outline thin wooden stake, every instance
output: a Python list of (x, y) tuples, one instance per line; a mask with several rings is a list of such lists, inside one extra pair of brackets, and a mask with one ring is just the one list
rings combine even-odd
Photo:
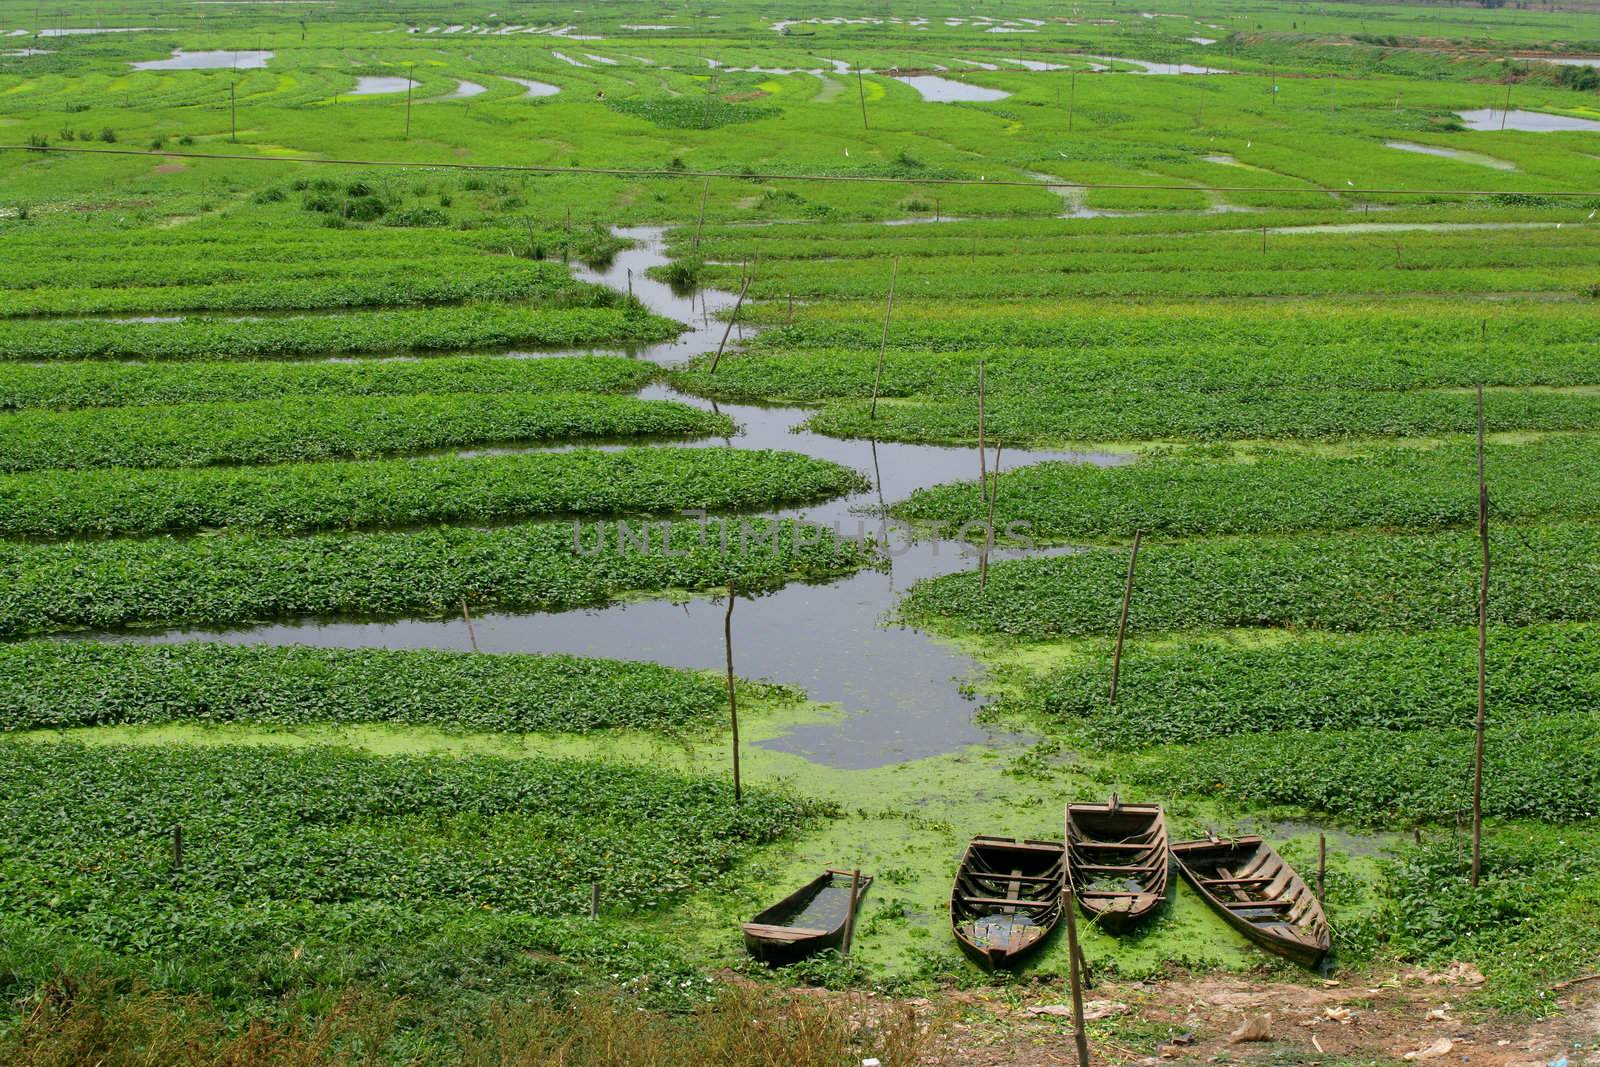
[(980, 585), (986, 588), (989, 556), (993, 545), (994, 514), (998, 492), (998, 480), (1000, 472), (1000, 462), (1003, 443), (997, 440), (994, 464), (994, 473), (993, 484), (989, 494), (983, 551), (980, 557)]
[(181, 869), (184, 855), (182, 824), (176, 824), (172, 827), (171, 836), (171, 844), (172, 866), (174, 870)]
[(461, 600), (462, 615), (465, 621), (472, 649), (475, 653), (479, 651), (475, 635), (475, 629), (469, 612), (467, 599), (464, 596)]
[(707, 177), (703, 185), (702, 196), (700, 203), (698, 220), (693, 241), (693, 249), (698, 250), (700, 244), (709, 190), (710, 177)]
[(878, 357), (875, 370), (869, 414), (869, 418), (875, 419), (886, 349), (887, 338), (891, 319), (897, 280), (898, 256), (892, 262), (891, 280), (886, 301), (886, 307)]
[(978, 446), (980, 465), (980, 500), (988, 501), (988, 485), (986, 465), (985, 417), (986, 373), (984, 357), (980, 355), (978, 370)]
[(590, 920), (596, 920), (599, 916), (601, 900), (601, 883), (597, 881), (591, 882), (591, 886), (589, 916)]
[(864, 131), (868, 129), (868, 122), (867, 111), (864, 93), (864, 84), (861, 67), (858, 62), (856, 69), (858, 84), (858, 90)]
[(631, 267), (627, 269), (627, 291), (629, 300), (631, 304), (633, 297), (633, 291), (632, 270)]
[(412, 93), (414, 85), (414, 81), (411, 76), (414, 71), (414, 64), (408, 67), (405, 127), (405, 134), (404, 139), (408, 140), (411, 123)]
[(1076, 923), (1076, 898), (1075, 889), (1069, 872), (1066, 880), (1063, 907), (1065, 913), (1069, 946), (1069, 968), (1074, 1037), (1078, 1055), (1079, 1067), (1089, 1067), (1090, 1062), (1084, 1016), (1082, 987), (1084, 970)]
[(237, 144), (237, 139), (236, 88), (236, 82), (230, 84), (231, 142)]
[(859, 890), (860, 876), (860, 869), (852, 869), (851, 876), (850, 894), (847, 903), (844, 934), (840, 954), (844, 957), (848, 957), (853, 939), (857, 896)]
[(1075, 109), (1075, 93), (1076, 71), (1071, 71), (1070, 80), (1068, 116), (1068, 131), (1071, 133), (1074, 127)]
[(1131, 551), (1115, 649), (1112, 677), (1109, 696), (1109, 702), (1114, 705), (1117, 699), (1120, 676), (1120, 664), (1126, 631), (1137, 557), (1142, 538), (1142, 529), (1136, 529)]
[(728, 584), (728, 598), (724, 621), (724, 630), (726, 657), (726, 679), (732, 735), (732, 761), (734, 797), (737, 804), (742, 798), (738, 721), (731, 630), (731, 622), (735, 598), (735, 588), (731, 579)]
[(1478, 602), (1478, 704), (1475, 733), (1474, 784), (1472, 819), (1472, 854), (1470, 883), (1475, 888), (1479, 884), (1481, 868), (1482, 798), (1484, 759), (1484, 739), (1487, 703), (1486, 672), (1486, 656), (1488, 613), (1488, 591), (1490, 571), (1490, 546), (1488, 532), (1488, 499), (1485, 468), (1485, 430), (1483, 385), (1477, 388), (1477, 455), (1479, 488), (1478, 501), (1478, 523), (1482, 562), (1482, 569)]
[(524, 219), (529, 241), (529, 249), (530, 259), (536, 258), (537, 250), (534, 229), (531, 217), (525, 215)]
[(744, 280), (731, 316), (708, 373), (714, 374), (734, 326), (740, 309), (751, 282), (751, 278), (747, 275)]
[(786, 321), (785, 326), (792, 325), (793, 320), (794, 302), (792, 291), (788, 295)]
[(1319, 843), (1317, 881), (1317, 898), (1320, 903), (1325, 903), (1326, 853), (1326, 838), (1324, 832), (1319, 832)]
[(1505, 102), (1502, 113), (1502, 117), (1500, 128), (1502, 132), (1505, 130), (1509, 114), (1511, 98), (1512, 84), (1510, 77), (1510, 71), (1508, 67)]

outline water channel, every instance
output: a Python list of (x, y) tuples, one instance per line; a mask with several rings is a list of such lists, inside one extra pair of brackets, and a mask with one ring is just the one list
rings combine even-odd
[[(871, 490), (816, 506), (773, 513), (887, 538), (887, 566), (823, 583), (796, 582), (767, 595), (741, 599), (735, 609), (734, 651), (739, 674), (803, 686), (812, 699), (840, 705), (838, 719), (802, 726), (763, 744), (833, 766), (861, 769), (943, 754), (974, 743), (1021, 743), (1021, 739), (992, 732), (973, 722), (974, 704), (961, 692), (961, 681), (976, 669), (973, 658), (912, 628), (884, 624), (886, 616), (911, 582), (975, 567), (976, 552), (964, 542), (913, 540), (880, 520), (880, 508), (925, 487), (978, 475), (974, 449), (836, 439), (797, 429), (813, 412), (795, 407), (719, 404), (657, 384), (640, 394), (720, 411), (740, 424), (735, 437), (700, 442), (792, 451), (850, 466), (871, 479)], [(722, 599), (699, 597), (681, 603), (658, 599), (552, 613), (488, 613), (475, 618), (477, 646), (485, 651), (559, 653), (645, 660), (691, 669), (717, 669), (723, 664)], [(650, 310), (690, 324), (676, 340), (627, 352), (665, 367), (715, 348), (727, 325), (715, 316), (733, 303), (733, 294), (703, 290), (687, 296), (646, 275), (649, 268), (667, 263), (662, 228), (642, 227), (618, 231), (636, 243), (602, 267), (576, 269), (582, 279), (633, 293)], [(225, 630), (176, 629), (105, 637), (146, 642), (209, 640), (249, 644), (458, 649), (471, 647), (465, 624), (453, 618), (380, 621), (303, 619)], [(1005, 470), (1050, 460), (1108, 465), (1128, 461), (1126, 455), (1018, 450), (1004, 453)]]

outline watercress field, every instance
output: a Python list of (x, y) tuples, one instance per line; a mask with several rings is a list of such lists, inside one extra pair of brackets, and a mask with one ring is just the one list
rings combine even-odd
[[(367, 996), (389, 1013), (379, 1060), (469, 1063), (507, 1005), (563, 1006), (615, 995), (672, 1032), (674, 1015), (716, 1001), (729, 966), (763, 985), (1058, 997), (1067, 951), (1053, 942), (1018, 978), (982, 976), (955, 952), (944, 913), (955, 859), (974, 833), (1059, 837), (1062, 802), (1107, 795), (1165, 802), (1178, 835), (1261, 829), (1308, 875), (1326, 830), (1336, 972), (1372, 980), (1464, 959), (1488, 975), (1467, 1009), (1490, 1021), (1560, 1015), (1574, 1006), (1557, 985), (1593, 969), (1600, 884), (1600, 534), (1600, 80), (1589, 67), (1538, 60), (1600, 53), (1600, 13), (1391, 4), (1252, 8), (1195, 0), (1144, 12), (1111, 3), (894, 8), (499, 4), (84, 2), (61, 14), (0, 0), (0, 993), (0, 1059), (37, 1055), (59, 975), (111, 984), (113, 998), (199, 995), (181, 1011), (235, 1035), (253, 1019), (296, 1034)], [(1243, 944), (1184, 888), (1133, 938), (1085, 931), (1096, 982), (1219, 971), (1314, 983)], [(875, 875), (852, 950), (771, 975), (743, 958), (737, 923), (828, 865)], [(1462, 821), (1470, 807), (1476, 698), (1476, 386), (1484, 385), (1491, 540), (1484, 886), (1467, 886)], [(743, 797), (734, 797), (721, 627), (730, 586)], [(1115, 710), (1106, 701), (1130, 538), (1143, 534)], [(820, 1064), (896, 1049), (884, 1031), (851, 1023)], [(1150, 1055), (1166, 1031), (1106, 1019), (1090, 1035)], [(981, 577), (980, 436), (1001, 554)]]

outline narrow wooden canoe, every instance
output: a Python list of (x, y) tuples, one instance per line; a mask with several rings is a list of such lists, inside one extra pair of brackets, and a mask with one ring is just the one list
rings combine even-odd
[(1182, 876), (1226, 921), (1262, 947), (1309, 967), (1318, 966), (1331, 949), (1331, 935), (1325, 912), (1313, 892), (1281, 856), (1259, 835), (1247, 835), (1230, 839), (1213, 838), (1171, 844), (1171, 850)]
[(820, 951), (842, 946), (849, 916), (859, 905), (872, 881), (871, 876), (861, 875), (853, 899), (851, 893), (852, 872), (829, 869), (787, 897), (759, 913), (742, 926), (746, 947), (755, 958), (770, 965), (779, 966), (794, 962)]
[(1154, 912), (1167, 896), (1171, 855), (1164, 811), (1159, 805), (1124, 805), (1114, 793), (1107, 804), (1070, 804), (1066, 806), (1065, 828), (1068, 851), (1068, 876), (1082, 911), (1100, 926), (1114, 932), (1122, 932)]
[(1061, 842), (1021, 841), (1010, 838), (982, 836), (972, 839), (963, 856), (955, 878), (950, 907), (953, 932), (960, 946), (981, 966), (987, 969), (1012, 966), (1041, 945), (1059, 920), (1065, 884), (1064, 847)]

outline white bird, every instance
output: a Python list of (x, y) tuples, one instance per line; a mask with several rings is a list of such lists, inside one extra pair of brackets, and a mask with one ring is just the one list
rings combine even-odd
[(1247, 141), (1247, 148), (1253, 147), (1253, 141)]
[(1595, 216), (1597, 212), (1600, 212), (1600, 209), (1596, 209), (1591, 211), (1586, 218), (1592, 220)]
[(1353, 187), (1353, 182), (1347, 179), (1347, 183), (1346, 181), (1347, 186)]
[(847, 158), (849, 156), (849, 152), (848, 148), (844, 148), (844, 154)]

